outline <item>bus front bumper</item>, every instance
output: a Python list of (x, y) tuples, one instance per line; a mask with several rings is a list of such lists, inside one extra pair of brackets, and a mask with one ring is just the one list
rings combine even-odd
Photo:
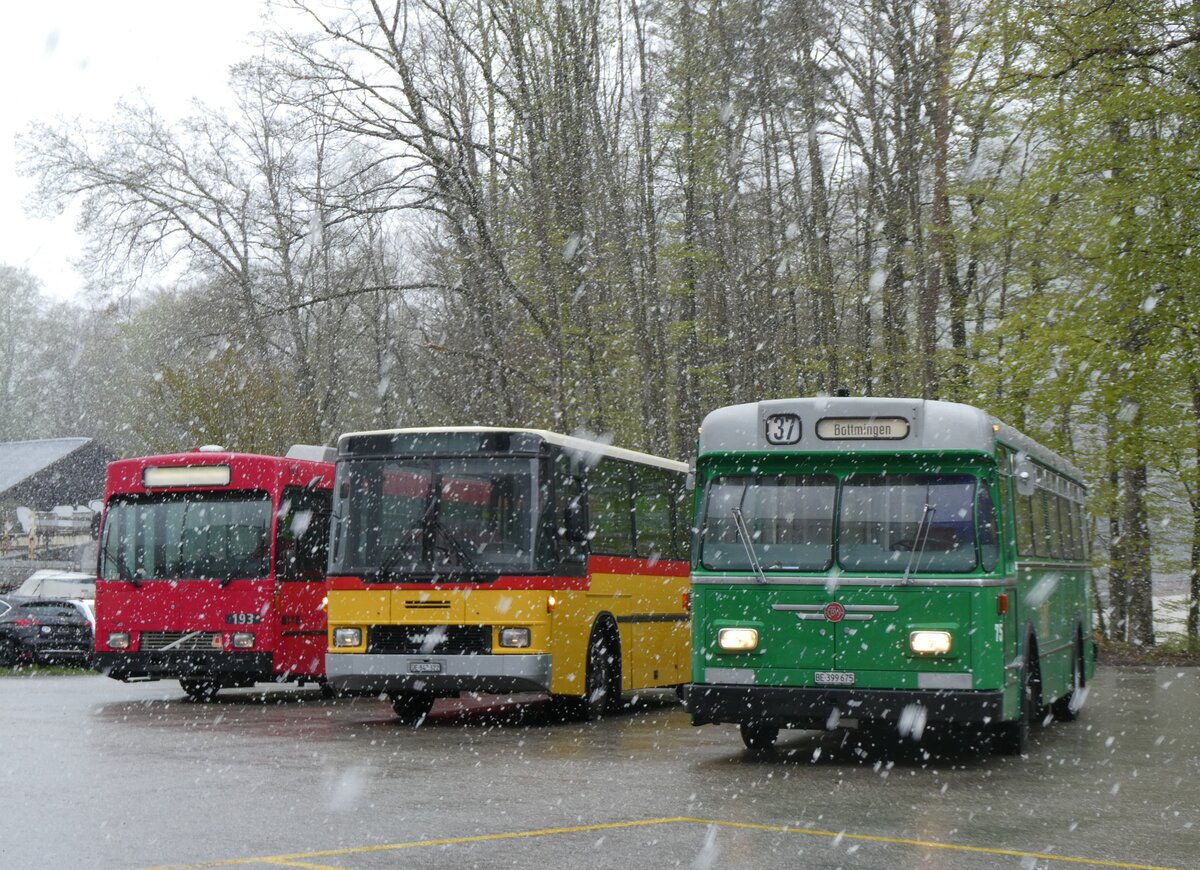
[(832, 727), (842, 720), (894, 725), (918, 708), (923, 712), (923, 722), (981, 725), (1001, 719), (1004, 692), (964, 690), (903, 690), (703, 684), (687, 684), (683, 690), (684, 703), (695, 725), (715, 723), (763, 723), (785, 728), (820, 729)]
[(551, 676), (551, 656), (547, 654), (475, 655), (345, 654), (326, 654), (326, 680), (337, 691), (353, 694), (407, 692), (427, 692), (442, 696), (454, 696), (461, 692), (500, 694), (549, 691)]
[(121, 681), (190, 678), (210, 678), (227, 679), (243, 683), (274, 680), (271, 652), (229, 652), (220, 650), (204, 651), (97, 652), (93, 659), (95, 669), (110, 677)]

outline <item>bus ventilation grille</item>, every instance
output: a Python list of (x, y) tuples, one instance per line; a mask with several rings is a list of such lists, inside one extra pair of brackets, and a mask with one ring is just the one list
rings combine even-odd
[(142, 632), (140, 636), (140, 649), (144, 651), (163, 651), (172, 650), (191, 651), (220, 649), (219, 642), (220, 635), (212, 632)]
[(458, 655), (486, 654), (491, 652), (491, 626), (440, 625), (434, 626), (404, 625), (372, 626), (368, 633), (368, 653), (421, 655), (425, 654)]

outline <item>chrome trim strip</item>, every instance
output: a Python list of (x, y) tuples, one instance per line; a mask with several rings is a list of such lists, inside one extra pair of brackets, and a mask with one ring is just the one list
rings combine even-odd
[(997, 578), (921, 578), (903, 583), (901, 575), (891, 578), (855, 578), (833, 577), (802, 578), (798, 577), (774, 578), (768, 575), (763, 581), (744, 575), (716, 576), (691, 576), (691, 585), (733, 585), (750, 587), (768, 585), (792, 587), (831, 587), (835, 589), (859, 587), (932, 588), (1002, 588), (1017, 585), (1016, 576)]
[[(432, 689), (456, 691), (548, 691), (551, 682), (552, 662), (550, 654), (506, 654), (442, 655), (327, 653), (325, 657), (327, 680), (338, 689), (379, 691)], [(424, 663), (437, 662), (443, 667), (436, 673), (411, 673), (410, 663)]]
[(917, 675), (918, 689), (972, 689), (972, 673), (948, 673), (922, 672)]
[(804, 611), (809, 612), (818, 611), (823, 611), (826, 605), (822, 604), (773, 604), (771, 610), (788, 612), (797, 611)]
[(838, 621), (868, 621), (874, 619), (874, 614), (866, 614), (850, 613), (848, 612), (844, 614), (843, 619)]
[(895, 612), (899, 610), (899, 605), (882, 605), (856, 604), (848, 603), (843, 605), (847, 611), (882, 613)]
[(825, 621), (825, 617), (823, 613), (796, 613), (798, 620), (817, 621)]
[(1072, 560), (1066, 560), (1058, 562), (1019, 560), (1016, 565), (1018, 571), (1022, 569), (1046, 569), (1069, 570), (1084, 570), (1090, 567), (1089, 563)]
[(705, 682), (744, 685), (756, 684), (756, 673), (753, 669), (745, 668), (735, 668), (707, 667), (705, 671)]

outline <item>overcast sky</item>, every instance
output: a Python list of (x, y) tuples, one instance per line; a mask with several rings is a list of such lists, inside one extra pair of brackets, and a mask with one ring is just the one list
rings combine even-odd
[(83, 249), (70, 216), (50, 221), (25, 216), (23, 203), (32, 185), (17, 176), (14, 137), (33, 121), (53, 121), (58, 118), (105, 119), (119, 99), (135, 96), (140, 87), (149, 101), (170, 118), (186, 113), (192, 97), (212, 104), (225, 101), (227, 68), (253, 52), (252, 31), (258, 29), (265, 0), (212, 0), (191, 4), (170, 0), (22, 0), (6, 4), (0, 16), (0, 231), (0, 263), (27, 268), (41, 280), (44, 294), (59, 299), (73, 298), (84, 284), (70, 263)]

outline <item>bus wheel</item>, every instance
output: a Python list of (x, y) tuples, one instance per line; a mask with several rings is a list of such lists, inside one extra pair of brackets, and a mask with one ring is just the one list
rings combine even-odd
[(320, 678), (318, 683), (322, 697), (326, 699), (334, 699), (339, 697), (339, 693), (337, 691), (325, 678)]
[(1056, 720), (1065, 722), (1076, 720), (1082, 697), (1084, 667), (1082, 642), (1077, 635), (1072, 665), (1072, 686), (1069, 692), (1055, 700), (1051, 705), (1051, 713)]
[(402, 724), (419, 725), (428, 715), (434, 703), (435, 699), (432, 694), (416, 692), (403, 692), (391, 696), (392, 705), (395, 714)]
[(180, 679), (181, 688), (192, 701), (199, 703), (208, 703), (214, 700), (220, 688), (220, 683), (214, 679)]
[(582, 704), (582, 717), (589, 721), (599, 720), (607, 712), (615, 710), (619, 703), (620, 695), (620, 673), (614, 667), (617, 661), (616, 650), (610, 635), (601, 628), (597, 628), (593, 633), (589, 644), (584, 698)]
[(766, 751), (772, 749), (779, 734), (779, 728), (770, 724), (758, 722), (745, 722), (740, 724), (740, 733), (745, 746), (752, 751)]
[(1027, 750), (1033, 712), (1039, 705), (1035, 693), (1035, 680), (1034, 673), (1037, 666), (1036, 661), (1026, 662), (1021, 671), (1020, 707), (1017, 719), (1011, 721), (998, 723), (995, 727), (996, 748), (1003, 754), (1012, 755), (1024, 754)]

